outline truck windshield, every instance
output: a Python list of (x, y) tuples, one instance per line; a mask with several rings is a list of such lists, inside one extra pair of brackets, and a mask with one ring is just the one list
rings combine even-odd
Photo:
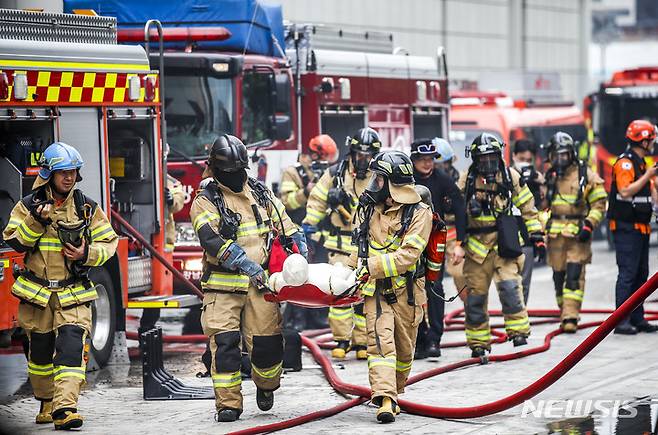
[(587, 140), (587, 132), (584, 124), (567, 124), (563, 125), (537, 126), (531, 126), (521, 127), (525, 137), (533, 141), (539, 145), (546, 145), (552, 135), (559, 131), (567, 133), (577, 142), (583, 142)]
[(242, 90), (243, 94), (242, 105), (242, 139), (245, 144), (251, 144), (265, 140), (270, 138), (272, 131), (272, 119), (274, 112), (272, 94), (272, 78), (271, 74), (260, 73), (256, 72), (246, 72), (243, 77), (243, 86)]
[(226, 133), (233, 133), (233, 86), (231, 78), (218, 78), (201, 74), (171, 74), (165, 82), (165, 113), (167, 125), (167, 135), (168, 143), (174, 151), (169, 155), (169, 160), (180, 160), (181, 156), (177, 155), (175, 151), (179, 151), (187, 156), (200, 159), (208, 156), (208, 149), (219, 135)]
[(630, 122), (636, 119), (645, 119), (655, 124), (658, 120), (658, 97), (646, 98), (636, 98), (628, 96), (620, 96), (602, 95), (594, 109), (594, 129), (598, 133), (600, 142), (607, 151), (614, 155), (620, 154), (625, 150), (627, 142), (625, 138), (626, 130)]

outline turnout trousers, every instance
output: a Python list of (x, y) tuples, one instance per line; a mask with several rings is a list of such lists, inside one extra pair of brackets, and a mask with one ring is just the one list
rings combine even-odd
[(206, 290), (203, 302), (201, 321), (204, 332), (209, 338), (211, 354), (211, 373), (215, 394), (217, 411), (227, 408), (243, 411), (243, 400), (241, 392), (241, 347), (243, 337), (251, 360), (252, 378), (258, 388), (268, 391), (279, 389), (282, 366), (284, 343), (281, 331), (282, 319), (278, 304), (265, 301), (263, 294), (251, 285), (247, 291), (225, 292)]

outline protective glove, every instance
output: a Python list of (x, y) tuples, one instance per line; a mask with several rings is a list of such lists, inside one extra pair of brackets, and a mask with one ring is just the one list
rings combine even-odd
[(546, 245), (544, 241), (544, 234), (540, 232), (534, 232), (529, 235), (529, 239), (533, 244), (533, 253), (536, 261), (543, 261), (546, 257)]
[(294, 233), (293, 233), (291, 237), (294, 242), (299, 250), (299, 252), (304, 258), (308, 259), (308, 247), (307, 245), (306, 238), (303, 232), (299, 231), (298, 231)]
[(344, 199), (345, 194), (344, 190), (336, 187), (334, 187), (329, 189), (327, 196), (327, 203), (330, 208), (335, 208), (344, 203)]
[(249, 259), (243, 249), (235, 243), (232, 243), (225, 251), (225, 252), (220, 259), (220, 264), (224, 267), (232, 271), (238, 271), (247, 275), (251, 278), (260, 274), (264, 274), (264, 270), (260, 265)]
[(52, 219), (49, 217), (50, 211), (52, 204), (54, 204), (54, 200), (51, 199), (43, 201), (36, 201), (33, 199), (29, 206), (29, 211), (33, 218), (38, 222), (44, 226), (48, 226), (52, 223)]
[(165, 196), (164, 194), (166, 204), (171, 207), (173, 205), (174, 201), (174, 199), (173, 194), (169, 188), (165, 188)]
[(577, 237), (578, 241), (582, 243), (586, 242), (590, 240), (592, 236), (593, 226), (588, 220), (584, 220), (584, 221), (576, 237)]
[(356, 273), (356, 277), (357, 281), (364, 283), (368, 281), (370, 276), (367, 264), (364, 264), (357, 269)]
[(303, 231), (305, 235), (310, 236), (318, 231), (318, 230), (317, 226), (309, 224), (304, 223), (303, 225), (302, 223), (302, 231)]

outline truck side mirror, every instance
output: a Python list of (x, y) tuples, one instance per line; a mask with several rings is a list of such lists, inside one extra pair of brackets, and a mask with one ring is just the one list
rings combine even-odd
[(292, 124), (290, 116), (286, 115), (276, 115), (274, 121), (274, 140), (288, 140), (292, 133)]
[(289, 114), (291, 110), (291, 83), (289, 75), (285, 73), (280, 74), (275, 74), (275, 89), (276, 93), (275, 106), (275, 113), (282, 113)]

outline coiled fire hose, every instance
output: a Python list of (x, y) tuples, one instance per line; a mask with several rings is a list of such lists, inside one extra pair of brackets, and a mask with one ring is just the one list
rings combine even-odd
[[(658, 288), (658, 273), (656, 273), (628, 299), (602, 322), (590, 322), (579, 325), (580, 329), (599, 326), (589, 335), (568, 355), (554, 367), (536, 381), (515, 393), (501, 399), (481, 405), (469, 407), (442, 407), (419, 404), (400, 399), (399, 405), (407, 412), (428, 417), (441, 418), (475, 418), (497, 413), (520, 404), (538, 394), (554, 383), (570, 370), (604, 339), (616, 326)], [(319, 364), (332, 387), (339, 393), (361, 396), (345, 402), (337, 406), (292, 419), (233, 432), (232, 434), (253, 434), (271, 432), (296, 426), (321, 418), (331, 416), (369, 400), (371, 391), (366, 387), (345, 383), (338, 377), (329, 359), (321, 350), (319, 345), (310, 337), (302, 335), (302, 342), (311, 352), (315, 360)], [(481, 363), (480, 358), (470, 358), (423, 372), (409, 378), (407, 385), (459, 368)], [(543, 345), (508, 354), (489, 356), (488, 361), (506, 361), (546, 351), (550, 346), (550, 340), (561, 333), (557, 328), (546, 335)], [(558, 310), (529, 310), (529, 316), (556, 316)], [(446, 323), (450, 323), (464, 310), (456, 310), (446, 316)], [(582, 313), (610, 313), (606, 310), (583, 310)], [(655, 320), (658, 316), (652, 316), (650, 320)], [(491, 311), (492, 315), (501, 314)]]

